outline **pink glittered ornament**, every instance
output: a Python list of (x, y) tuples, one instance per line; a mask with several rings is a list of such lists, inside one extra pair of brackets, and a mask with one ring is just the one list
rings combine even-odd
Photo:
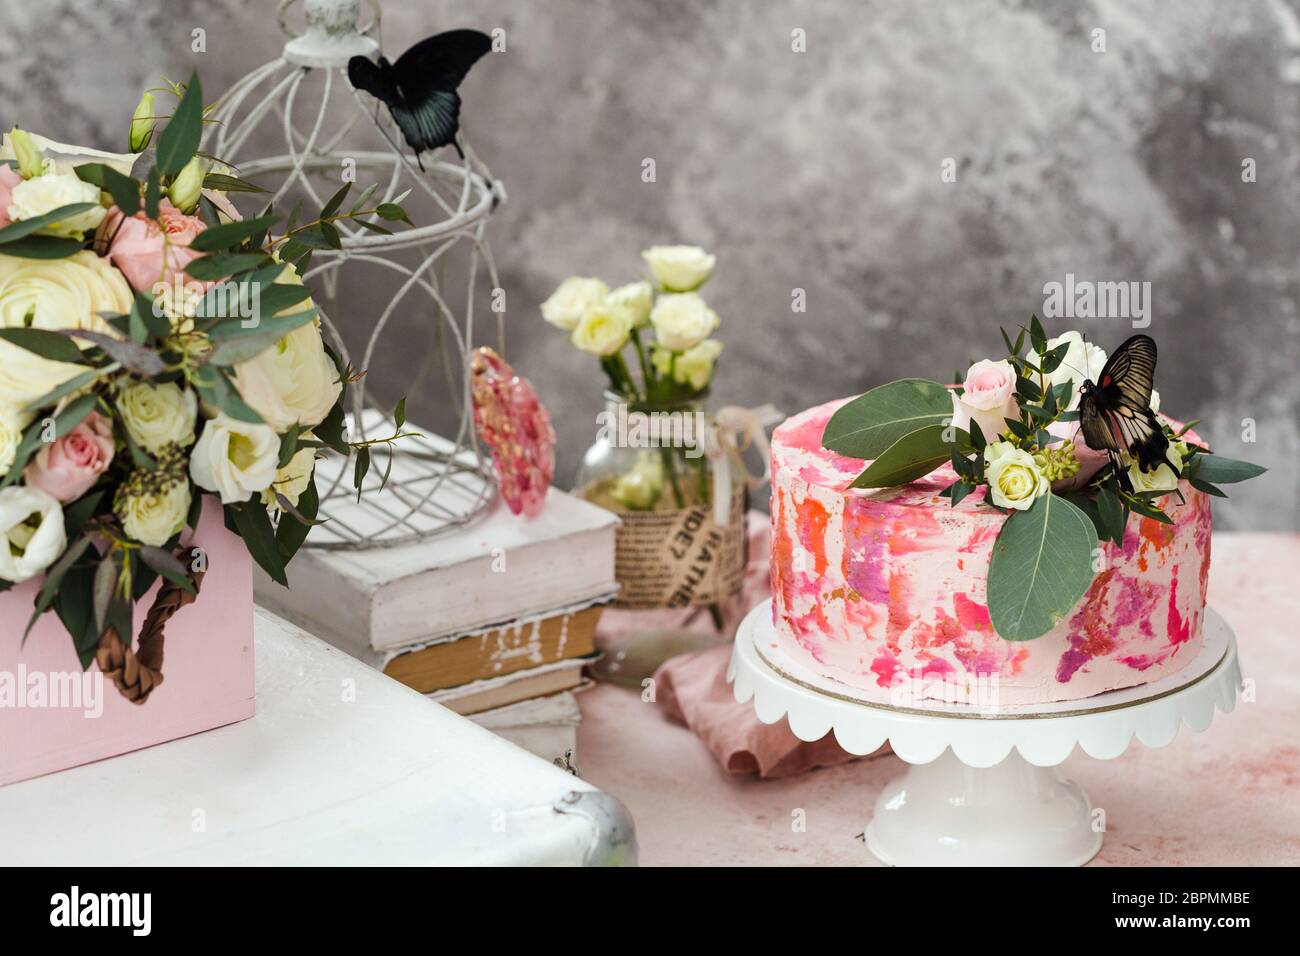
[(479, 347), (471, 358), (471, 388), (475, 425), (479, 436), (491, 451), (503, 499), (513, 513), (534, 517), (540, 512), (555, 471), (554, 451), (556, 438), (549, 414), (529, 381), (516, 375), (512, 367), (491, 348)]

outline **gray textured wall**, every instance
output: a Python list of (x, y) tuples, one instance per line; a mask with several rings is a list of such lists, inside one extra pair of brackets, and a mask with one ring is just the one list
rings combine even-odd
[[(997, 352), (996, 324), (1015, 324), (1043, 304), (1043, 283), (1064, 278), (1150, 282), (1165, 410), (1198, 419), (1220, 451), (1264, 462), (1274, 470), (1216, 511), (1220, 527), (1275, 529), (1298, 527), (1300, 211), (1300, 0), (824, 2), (388, 1), (383, 29), (390, 56), (427, 33), (456, 26), (505, 27), (509, 53), (482, 62), (464, 85), (466, 132), (511, 195), (490, 233), (509, 299), (509, 355), (540, 388), (556, 415), (564, 482), (591, 436), (599, 400), (597, 369), (540, 320), (535, 306), (565, 274), (598, 274), (614, 283), (632, 277), (639, 249), (653, 242), (696, 242), (719, 253), (719, 270), (707, 296), (722, 316), (727, 349), (714, 390), (718, 401), (756, 404), (770, 400), (788, 412), (903, 375), (939, 376), (967, 359)], [(271, 0), (0, 1), (0, 123), (21, 122), (57, 138), (115, 146), (142, 86), (198, 65), (211, 94), (277, 53), (280, 41)], [(1073, 322), (1109, 347), (1130, 333), (1125, 319)], [(378, 362), (372, 378), (401, 372), (411, 357), (399, 351)], [(413, 418), (438, 419), (436, 398), (415, 396)], [(207, 29), (207, 53), (190, 53), (190, 30)], [(1257, 444), (1240, 442), (1242, 419), (1257, 420)], [(657, 160), (658, 182), (640, 182), (644, 157)], [(790, 312), (794, 288), (807, 290), (807, 313)], [(791, 52), (791, 30), (806, 30), (807, 53)], [(1242, 183), (1241, 162), (1255, 159), (1258, 182)], [(1094, 28), (1106, 29), (1106, 53), (1090, 50)], [(941, 182), (941, 162), (956, 160), (957, 182)]]

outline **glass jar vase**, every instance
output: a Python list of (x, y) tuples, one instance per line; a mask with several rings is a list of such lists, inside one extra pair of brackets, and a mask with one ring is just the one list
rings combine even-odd
[[(618, 635), (602, 640), (603, 659), (592, 668), (598, 677), (637, 686), (669, 657), (710, 646), (730, 637), (722, 608), (725, 602), (741, 590), (747, 559), (745, 520), (748, 503), (747, 472), (733, 443), (719, 440), (716, 421), (706, 412), (706, 394), (673, 402), (634, 401), (608, 391), (597, 438), (585, 454), (576, 481), (577, 495), (618, 514), (622, 522), (616, 533), (616, 577), (621, 587), (614, 608), (644, 613), (634, 616), (622, 613)], [(712, 619), (711, 633), (686, 627), (687, 608), (698, 607)]]

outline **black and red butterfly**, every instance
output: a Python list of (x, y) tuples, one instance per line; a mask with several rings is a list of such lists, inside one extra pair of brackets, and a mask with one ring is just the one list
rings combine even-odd
[(452, 143), (461, 152), (457, 139), (461, 101), (457, 89), (473, 65), (491, 49), (492, 39), (478, 30), (459, 29), (438, 34), (416, 43), (393, 63), (381, 56), (376, 63), (363, 56), (353, 56), (348, 63), (348, 77), (353, 87), (368, 92), (386, 104), (421, 166), (420, 153)]
[(1105, 364), (1097, 382), (1086, 380), (1079, 387), (1079, 410), (1082, 433), (1088, 447), (1108, 454), (1117, 479), (1125, 490), (1132, 490), (1127, 471), (1134, 457), (1143, 471), (1152, 471), (1167, 462), (1169, 442), (1162, 425), (1150, 406), (1157, 352), (1156, 343), (1149, 336), (1137, 334), (1122, 343)]

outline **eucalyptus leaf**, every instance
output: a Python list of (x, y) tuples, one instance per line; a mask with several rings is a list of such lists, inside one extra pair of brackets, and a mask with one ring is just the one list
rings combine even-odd
[(0, 246), (0, 255), (40, 260), (52, 260), (70, 257), (83, 249), (83, 243), (76, 239), (42, 235), (32, 235), (13, 240)]
[(100, 163), (89, 163), (75, 166), (73, 171), (79, 179), (97, 186), (109, 194), (122, 213), (128, 217), (136, 215), (141, 209), (141, 183), (108, 165)]
[(287, 587), (287, 578), (285, 572), (285, 563), (280, 551), (275, 532), (266, 509), (258, 495), (253, 500), (225, 506), (226, 515), (231, 519), (250, 554), (262, 569), (276, 582)]
[(227, 223), (209, 227), (194, 237), (189, 245), (192, 250), (205, 252), (217, 252), (235, 248), (244, 240), (263, 232), (278, 221), (277, 216), (266, 216), (257, 218)]
[(238, 192), (261, 193), (268, 192), (263, 187), (229, 174), (209, 172), (205, 177), (203, 184), (204, 188), (226, 192)]
[(152, 378), (165, 372), (166, 365), (156, 351), (140, 344), (122, 340), (106, 334), (78, 329), (60, 330), (55, 334), (84, 339), (93, 343), (127, 370), (147, 378)]
[[(951, 458), (952, 445), (944, 439), (944, 434), (952, 425), (931, 424), (902, 436), (874, 460), (852, 483), (852, 488), (881, 488), (904, 484), (928, 474)], [(965, 432), (957, 430), (959, 436), (968, 441)]]
[(201, 137), (203, 115), (202, 90), (197, 72), (193, 72), (177, 107), (158, 140), (155, 153), (157, 167), (163, 175), (171, 177), (179, 174), (198, 149)]
[(1195, 472), (1195, 477), (1202, 481), (1219, 484), (1240, 482), (1260, 475), (1267, 471), (1267, 468), (1245, 461), (1212, 454), (1196, 456), (1200, 463)]
[(234, 335), (219, 339), (214, 336), (215, 346), (205, 360), (210, 364), (220, 366), (233, 366), (252, 359), (266, 350), (275, 346), (287, 333), (312, 321), (315, 315), (315, 308), (288, 316), (278, 316), (262, 323), (255, 329), (241, 335)]
[(16, 328), (0, 328), (0, 340), (7, 341), (43, 358), (57, 362), (76, 364), (86, 364), (85, 356), (71, 339), (58, 331), (35, 328)]
[(1104, 487), (1099, 490), (1097, 498), (1098, 515), (1106, 532), (1105, 537), (1118, 545), (1122, 546), (1127, 514), (1124, 502), (1111, 489)]
[(200, 397), (236, 420), (252, 423), (263, 423), (261, 416), (244, 401), (235, 387), (225, 376), (221, 367), (208, 365), (208, 374), (203, 378), (194, 382)]
[(8, 244), (18, 239), (26, 237), (41, 229), (94, 208), (98, 204), (90, 202), (79, 202), (65, 205), (40, 215), (12, 223), (0, 229), (0, 245)]
[(1093, 552), (1099, 543), (1096, 529), (1086, 514), (1063, 497), (1050, 493), (1038, 497), (1028, 510), (1014, 512), (1005, 522), (993, 547), (987, 590), (991, 622), (998, 635), (1009, 641), (1027, 641), (1044, 635), (1068, 615), (1089, 588), (1094, 577)]
[(876, 458), (903, 436), (928, 425), (941, 424), (952, 416), (953, 405), (949, 390), (939, 383), (922, 379), (903, 379), (872, 389), (842, 406), (832, 416), (825, 427), (822, 437), (823, 446), (841, 455), (868, 460)]

